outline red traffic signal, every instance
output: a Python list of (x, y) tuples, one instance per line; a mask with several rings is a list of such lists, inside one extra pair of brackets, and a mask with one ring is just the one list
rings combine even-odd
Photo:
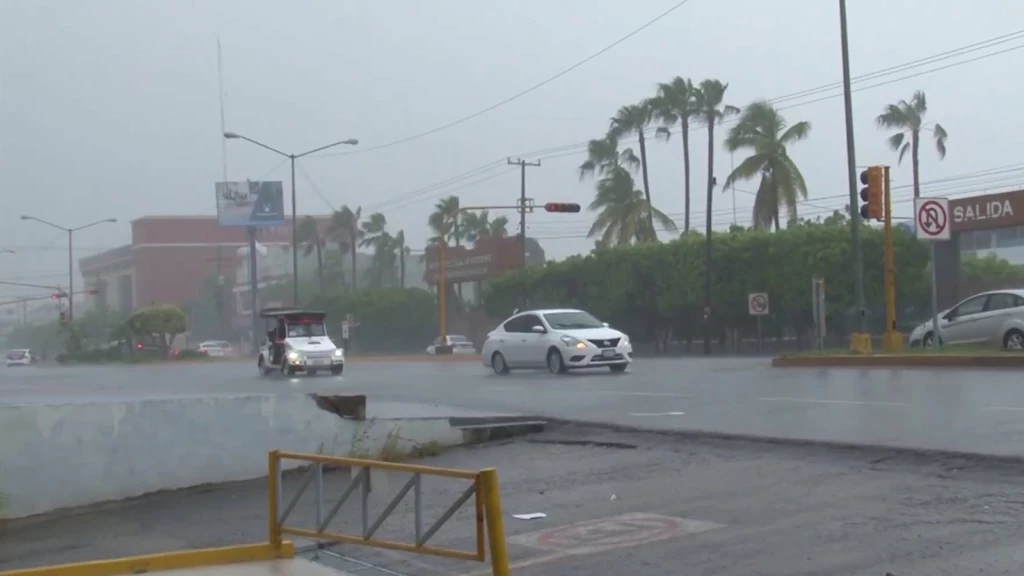
[(544, 209), (548, 212), (571, 213), (578, 213), (581, 209), (580, 205), (575, 203), (561, 203), (549, 202), (544, 205)]
[(86, 290), (86, 292), (87, 295), (94, 295), (98, 294), (98, 290), (94, 289), (90, 289)]
[(59, 297), (57, 293), (53, 293), (51, 296), (52, 301), (53, 300), (57, 300)]
[(860, 176), (861, 183), (866, 186), (860, 190), (861, 201), (866, 202), (860, 208), (861, 217), (866, 220), (881, 220), (884, 216), (884, 175), (883, 168), (878, 166), (872, 166), (862, 172)]

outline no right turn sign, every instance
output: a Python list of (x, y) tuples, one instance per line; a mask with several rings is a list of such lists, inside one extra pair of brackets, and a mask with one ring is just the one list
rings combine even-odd
[(749, 314), (755, 316), (769, 315), (769, 299), (767, 293), (750, 293), (748, 296), (748, 306)]

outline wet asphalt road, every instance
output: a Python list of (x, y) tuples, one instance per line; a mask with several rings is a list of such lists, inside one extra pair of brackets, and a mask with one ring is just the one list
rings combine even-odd
[(1, 402), (84, 402), (181, 396), (261, 393), (340, 392), (367, 394), (371, 413), (375, 402), (407, 405), (426, 404), (488, 412), (524, 414), (634, 426), (658, 430), (703, 431), (784, 438), (1024, 456), (1024, 380), (1018, 370), (859, 370), (773, 369), (765, 359), (642, 359), (622, 376), (599, 371), (556, 376), (543, 372), (517, 372), (500, 377), (476, 363), (350, 363), (343, 377), (260, 379), (248, 364), (232, 363), (112, 367), (41, 368), (0, 370)]
[[(1020, 495), (1021, 466), (972, 462), (968, 459), (931, 458), (874, 450), (837, 450), (733, 441), (692, 441), (650, 434), (604, 432), (585, 428), (563, 428), (499, 445), (454, 450), (422, 464), (469, 469), (498, 466), (513, 575), (528, 576), (618, 575), (789, 576), (855, 576), (1020, 575), (1023, 501)], [(265, 539), (266, 481), (258, 480), (152, 495), (88, 513), (14, 526), (0, 540), (0, 569), (190, 548), (255, 542)], [(485, 565), (345, 545), (334, 550), (389, 572), (322, 555), (322, 562), (364, 576), (449, 576), (490, 573)], [(464, 550), (474, 548), (472, 506), (458, 513), (431, 543)], [(439, 516), (464, 488), (455, 480), (427, 480), (423, 488), (426, 522)], [(407, 542), (412, 536), (412, 505), (408, 496), (377, 536)], [(352, 498), (330, 529), (349, 534), (358, 532), (358, 499)], [(391, 473), (379, 494), (371, 496), (371, 520), (406, 480)], [(314, 521), (310, 500), (303, 500), (290, 517), (289, 525), (306, 528)], [(327, 477), (325, 500), (329, 506), (346, 486), (348, 476), (339, 472)], [(513, 514), (542, 512), (548, 517), (530, 521), (514, 519)], [(291, 476), (284, 486), (287, 501), (301, 478)]]

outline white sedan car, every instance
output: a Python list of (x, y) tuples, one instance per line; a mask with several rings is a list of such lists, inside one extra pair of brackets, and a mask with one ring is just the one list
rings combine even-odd
[(6, 355), (6, 366), (10, 367), (15, 366), (28, 366), (32, 364), (33, 360), (32, 354), (29, 349), (12, 349)]
[(623, 372), (632, 361), (632, 348), (628, 336), (600, 321), (587, 312), (573, 309), (552, 309), (518, 312), (489, 334), (482, 348), (483, 365), (491, 367), (496, 374), (507, 374), (511, 369), (532, 368), (546, 368), (553, 373), (560, 374), (576, 368), (608, 367), (612, 372)]
[[(940, 343), (950, 345), (986, 345), (995, 344), (1009, 350), (1024, 350), (1024, 290), (1016, 290), (1010, 289), (987, 292), (975, 295), (961, 302), (951, 309), (938, 313)], [(909, 338), (911, 347), (933, 347), (935, 342), (933, 324), (930, 319), (917, 327), (911, 333)]]

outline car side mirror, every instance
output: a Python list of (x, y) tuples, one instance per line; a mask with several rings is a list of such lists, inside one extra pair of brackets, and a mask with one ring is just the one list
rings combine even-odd
[(601, 325), (606, 328), (610, 327), (609, 323), (607, 322), (602, 322)]
[(542, 326), (536, 325), (531, 328), (532, 332), (540, 334), (543, 334), (547, 332), (545, 328)]

